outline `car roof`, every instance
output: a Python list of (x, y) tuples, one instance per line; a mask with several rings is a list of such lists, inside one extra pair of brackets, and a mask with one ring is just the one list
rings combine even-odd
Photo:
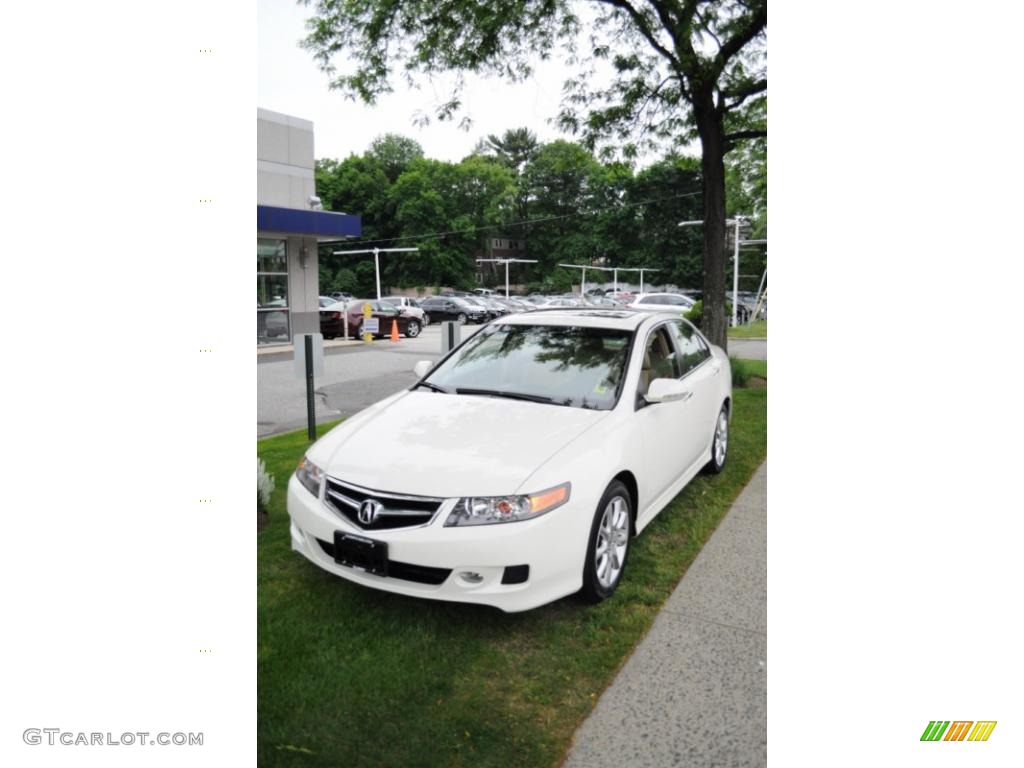
[(653, 312), (623, 308), (604, 308), (568, 307), (566, 308), (541, 308), (526, 313), (510, 315), (496, 322), (524, 325), (547, 325), (609, 328), (633, 331), (645, 321), (664, 316), (678, 319), (678, 312)]

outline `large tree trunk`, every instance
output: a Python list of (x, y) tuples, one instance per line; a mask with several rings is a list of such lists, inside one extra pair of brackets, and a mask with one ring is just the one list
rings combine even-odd
[(725, 194), (724, 135), (721, 119), (715, 108), (711, 93), (696, 99), (693, 105), (695, 119), (702, 148), (702, 173), (704, 218), (703, 235), (703, 304), (702, 331), (712, 343), (726, 349), (728, 321), (726, 310), (725, 268), (726, 264), (725, 243)]

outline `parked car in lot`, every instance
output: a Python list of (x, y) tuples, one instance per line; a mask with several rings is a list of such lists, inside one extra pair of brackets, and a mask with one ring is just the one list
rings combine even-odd
[(584, 298), (585, 306), (612, 308), (621, 308), (625, 306), (624, 303), (605, 296), (593, 294), (589, 294)]
[(532, 304), (516, 297), (510, 297), (508, 298), (500, 297), (493, 299), (507, 308), (510, 313), (515, 313), (529, 311), (535, 308)]
[[(593, 602), (613, 595), (628, 565), (631, 542), (699, 471), (720, 472), (726, 462), (732, 399), (729, 358), (676, 313), (557, 308), (508, 317), (485, 326), (437, 364), (424, 360), (414, 366), (420, 381), (346, 420), (310, 447), (288, 485), (287, 500), (292, 548), (326, 571), (362, 585), (411, 596), (491, 605), (508, 612), (527, 610), (576, 592)], [(401, 450), (396, 450), (395, 434), (402, 434)]]
[(681, 312), (686, 312), (694, 306), (695, 300), (681, 294), (669, 293), (644, 293), (636, 296), (628, 306), (633, 309), (648, 310), (667, 310), (674, 309)]
[(342, 301), (347, 302), (352, 300), (355, 298), (352, 294), (345, 292), (334, 292), (329, 295), (336, 301)]
[(402, 314), (392, 305), (369, 299), (358, 299), (345, 303), (338, 303), (320, 310), (320, 328), (325, 340), (345, 335), (344, 314), (348, 314), (348, 336), (352, 338), (360, 338), (363, 332), (364, 306), (368, 304), (371, 308), (371, 317), (378, 319), (378, 331), (374, 336), (379, 337), (388, 336), (391, 332), (393, 322), (397, 322), (398, 332), (409, 338), (417, 337), (422, 329), (421, 320)]
[[(757, 305), (758, 294), (754, 292), (744, 292), (742, 290), (739, 294), (739, 303), (738, 318), (741, 323), (745, 323), (749, 322)], [(766, 302), (762, 301), (757, 319), (767, 319), (767, 311)], [(727, 295), (731, 298), (731, 290)]]
[(465, 296), (461, 299), (470, 305), (475, 306), (483, 310), (486, 314), (488, 320), (497, 318), (506, 312), (504, 308), (500, 308), (496, 305), (492, 304), (489, 299), (481, 296)]
[(542, 308), (546, 309), (553, 308), (569, 308), (579, 306), (580, 302), (576, 298), (556, 297), (548, 298), (538, 304), (538, 308)]
[(319, 296), (319, 307), (323, 308), (324, 307), (329, 306), (337, 302), (337, 300), (329, 296)]
[(429, 314), (432, 322), (448, 320), (454, 320), (463, 323), (467, 322), (480, 323), (485, 322), (489, 319), (489, 315), (484, 308), (474, 304), (470, 304), (460, 297), (446, 296), (448, 297), (433, 297), (425, 299), (421, 302), (421, 306), (425, 312)]
[(420, 321), (422, 326), (429, 325), (430, 321), (429, 316), (421, 307), (416, 299), (408, 297), (396, 296), (387, 296), (380, 300), (391, 305), (403, 313)]

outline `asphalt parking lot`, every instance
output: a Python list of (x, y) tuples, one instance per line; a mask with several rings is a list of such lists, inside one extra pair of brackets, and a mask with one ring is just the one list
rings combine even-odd
[[(393, 393), (412, 385), (417, 380), (411, 369), (418, 360), (438, 360), (441, 355), (441, 325), (432, 325), (424, 329), (419, 337), (412, 339), (402, 338), (396, 343), (385, 338), (368, 343), (325, 347), (324, 373), (315, 380), (317, 422), (329, 421), (353, 414)], [(295, 377), (293, 356), (290, 349), (277, 353), (264, 350), (258, 357), (258, 401), (257, 426), (260, 437), (300, 428), (306, 425), (305, 385), (303, 380)], [(475, 332), (482, 326), (463, 326), (462, 339)]]
[[(396, 343), (386, 338), (368, 344), (343, 342), (333, 347), (329, 341), (325, 349), (324, 373), (315, 380), (317, 422), (331, 421), (353, 414), (393, 393), (412, 385), (417, 380), (411, 369), (418, 360), (438, 360), (441, 355), (441, 324), (425, 327), (420, 336), (414, 339), (402, 338)], [(257, 434), (261, 437), (301, 428), (307, 424), (304, 380), (295, 377), (292, 351), (289, 347), (277, 353), (265, 348), (257, 357)], [(758, 340), (731, 340), (728, 353), (741, 358), (767, 359), (767, 342)], [(468, 325), (461, 328), (463, 340), (482, 326)]]

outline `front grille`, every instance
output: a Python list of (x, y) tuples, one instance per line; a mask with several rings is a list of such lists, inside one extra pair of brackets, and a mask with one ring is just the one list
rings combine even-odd
[[(447, 569), (403, 563), (388, 559), (388, 578), (393, 578), (431, 585), (440, 585), (451, 575), (451, 569)], [(317, 540), (322, 550), (333, 559), (335, 554), (334, 544), (317, 538)]]
[[(325, 501), (335, 512), (360, 529), (370, 531), (414, 527), (427, 524), (433, 519), (443, 503), (443, 499), (427, 497), (403, 495), (363, 488), (331, 478), (327, 478)], [(374, 521), (368, 525), (360, 521), (358, 512), (361, 504), (368, 500), (373, 500), (381, 505)]]

